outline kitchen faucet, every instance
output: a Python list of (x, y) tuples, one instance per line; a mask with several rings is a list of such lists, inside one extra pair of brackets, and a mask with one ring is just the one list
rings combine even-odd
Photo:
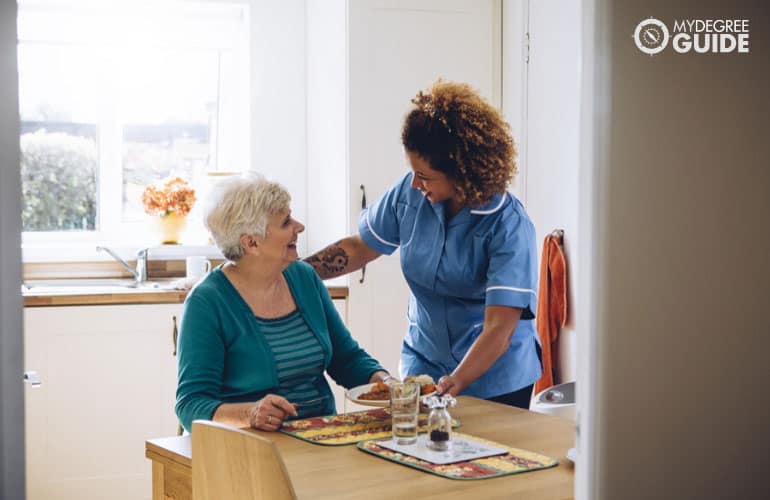
[(136, 268), (132, 267), (112, 250), (109, 247), (97, 246), (96, 251), (105, 251), (123, 266), (134, 277), (136, 284), (141, 284), (147, 281), (147, 265), (149, 248), (143, 248), (138, 251), (136, 255)]

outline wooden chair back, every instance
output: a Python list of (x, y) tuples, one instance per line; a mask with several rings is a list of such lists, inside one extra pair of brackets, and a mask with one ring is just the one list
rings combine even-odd
[(274, 443), (270, 440), (249, 432), (226, 425), (210, 421), (196, 420), (192, 426), (192, 464), (193, 480), (192, 484), (193, 500), (220, 500), (297, 499), (284, 463)]

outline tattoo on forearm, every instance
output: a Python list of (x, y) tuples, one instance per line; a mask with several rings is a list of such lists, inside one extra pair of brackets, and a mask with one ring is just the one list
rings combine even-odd
[(337, 244), (341, 243), (338, 241), (304, 260), (315, 268), (316, 272), (323, 278), (334, 277), (344, 272), (349, 262), (349, 257), (346, 251)]

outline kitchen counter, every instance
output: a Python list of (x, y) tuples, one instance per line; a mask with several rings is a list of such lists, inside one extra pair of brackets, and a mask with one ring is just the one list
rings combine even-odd
[[(62, 286), (59, 290), (40, 292), (33, 288), (22, 291), (24, 307), (76, 306), (97, 305), (161, 304), (183, 303), (189, 290), (180, 290), (144, 288), (130, 288), (126, 287), (119, 289), (115, 287), (106, 287), (102, 290), (80, 287), (73, 287), (69, 290)], [(348, 295), (348, 286), (332, 286), (326, 285), (332, 299), (346, 299)]]

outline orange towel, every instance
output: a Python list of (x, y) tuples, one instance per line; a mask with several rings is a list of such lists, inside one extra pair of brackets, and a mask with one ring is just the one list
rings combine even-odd
[(566, 262), (562, 246), (562, 237), (554, 232), (545, 237), (542, 251), (536, 322), (536, 326), (542, 347), (542, 355), (543, 373), (540, 379), (535, 383), (534, 394), (554, 385), (554, 365), (556, 358), (557, 342), (560, 329), (565, 325), (567, 314), (566, 279)]

